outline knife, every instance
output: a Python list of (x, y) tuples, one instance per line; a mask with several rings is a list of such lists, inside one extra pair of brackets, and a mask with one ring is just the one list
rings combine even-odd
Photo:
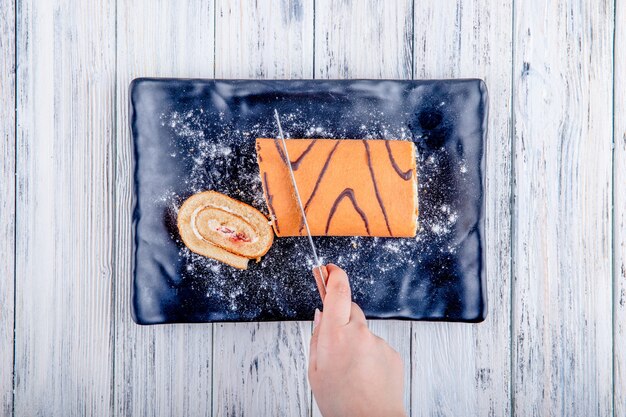
[(274, 114), (286, 160), (286, 164), (288, 168), (291, 180), (295, 193), (296, 201), (300, 209), (303, 221), (307, 234), (313, 257), (314, 263), (313, 273), (322, 301), (324, 300), (326, 293), (326, 282), (328, 278), (328, 273), (326, 267), (321, 262), (317, 254), (317, 251), (313, 240), (311, 234), (309, 226), (296, 181), (283, 132), (278, 111), (275, 108)]

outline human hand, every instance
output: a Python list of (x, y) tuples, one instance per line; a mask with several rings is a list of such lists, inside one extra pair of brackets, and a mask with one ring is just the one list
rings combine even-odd
[(357, 304), (351, 302), (351, 292), (347, 274), (340, 268), (331, 264), (326, 267), (329, 274), (323, 312), (315, 311), (314, 328), (310, 346), (310, 356), (308, 374), (313, 393), (320, 410), (325, 417), (380, 416), (392, 417), (406, 416), (403, 405), (403, 365), (400, 355), (383, 340), (370, 332), (363, 312)]

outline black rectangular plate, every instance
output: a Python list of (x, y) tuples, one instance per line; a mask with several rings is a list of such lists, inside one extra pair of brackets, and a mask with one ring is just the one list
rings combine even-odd
[(185, 199), (196, 192), (213, 189), (250, 204), (266, 213), (254, 147), (255, 137), (277, 137), (273, 109), (280, 111), (285, 132), (291, 138), (401, 139), (415, 142), (418, 150), (419, 216), (420, 229), (415, 239), (352, 237), (314, 237), (321, 257), (348, 270), (355, 300), (370, 318), (385, 318), (476, 322), (484, 319), (486, 312), (483, 241), (484, 231), (483, 211), (484, 156), (487, 114), (487, 91), (482, 80), (441, 80), (407, 81), (373, 80), (275, 80), (271, 81), (154, 79), (135, 79), (130, 86), (131, 127), (135, 156), (133, 231), (135, 244), (133, 275), (132, 317), (140, 324), (229, 321), (309, 320), (320, 301), (310, 269), (309, 249), (305, 238), (279, 238), (259, 263), (251, 262), (249, 270), (241, 271), (191, 252), (181, 243), (176, 226), (177, 209)]

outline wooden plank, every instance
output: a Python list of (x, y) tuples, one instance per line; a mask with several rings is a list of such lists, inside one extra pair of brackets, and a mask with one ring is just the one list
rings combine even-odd
[(214, 359), (213, 394), (214, 401), (213, 416), (245, 416), (249, 415), (270, 416), (309, 416), (311, 399), (307, 381), (308, 352), (311, 329), (310, 322), (282, 322), (278, 323), (233, 323), (215, 324), (214, 329)]
[(315, 74), (316, 78), (335, 78), (412, 79), (412, 37), (413, 29), (412, 2), (408, 0), (389, 2), (382, 0), (368, 0), (364, 2), (343, 2), (332, 0), (321, 0), (316, 2), (316, 11)]
[(231, 79), (243, 78), (258, 79), (270, 79), (311, 78), (313, 65), (312, 43), (313, 39), (313, 0), (270, 0), (253, 4), (243, 0), (216, 0), (216, 78)]
[(214, 32), (214, 5), (212, 1), (192, 1), (143, 0), (118, 3), (117, 62), (117, 143), (116, 194), (117, 212), (116, 231), (115, 334), (116, 347), (115, 361), (114, 414), (120, 416), (205, 416), (211, 413), (212, 325), (186, 325), (138, 326), (132, 321), (130, 312), (132, 276), (131, 204), (132, 192), (132, 151), (128, 118), (128, 87), (131, 80), (141, 76), (186, 77), (213, 78)]
[(92, 415), (109, 415), (111, 410), (112, 363), (111, 320), (113, 203), (111, 196), (113, 180), (111, 159), (114, 121), (115, 5), (107, 1), (74, 2), (58, 0), (45, 2), (25, 1), (19, 3), (17, 37), (18, 90), (17, 117), (17, 157), (16, 294), (14, 416), (50, 415), (77, 416)]
[(614, 416), (626, 416), (626, 351), (624, 347), (626, 340), (626, 195), (624, 195), (624, 184), (626, 184), (626, 2), (617, 0), (615, 13), (614, 80), (614, 145), (614, 187), (613, 191), (614, 201), (614, 270), (615, 288), (613, 304), (614, 308), (614, 340), (613, 344), (614, 358)]
[(481, 78), (486, 82), (490, 97), (488, 129), (486, 148), (485, 228), (486, 272), (489, 314), (485, 322), (473, 325), (444, 323), (413, 323), (412, 416), (449, 415), (510, 415), (510, 307), (511, 263), (510, 228), (511, 144), (510, 139), (511, 55), (511, 2), (504, 0), (481, 0), (473, 2), (442, 2), (430, 0), (415, 3), (414, 73), (416, 78), (455, 78), (474, 77)]
[(515, 3), (513, 78), (514, 84), (515, 209), (513, 243), (514, 264), (513, 269), (513, 413), (521, 415), (545, 416), (560, 415), (608, 416), (612, 414), (612, 258), (611, 253), (612, 121), (612, 71), (614, 2), (610, 0), (587, 2), (560, 0), (549, 2), (535, 0)]
[(0, 108), (0, 182), (2, 189), (0, 196), (0, 262), (0, 300), (0, 366), (3, 371), (0, 376), (0, 415), (11, 415), (13, 407), (13, 378), (14, 294), (15, 250), (15, 70), (15, 2), (9, 2), (0, 9), (0, 100), (3, 104)]
[[(282, 323), (251, 323), (214, 325), (214, 362), (221, 365), (214, 367), (213, 386), (213, 415), (274, 415), (309, 416), (311, 399), (307, 381), (308, 350), (311, 328), (310, 322), (286, 322)], [(275, 0), (251, 4), (243, 0), (231, 1), (216, 1), (216, 78), (308, 78), (312, 77), (313, 0)]]
[[(316, 0), (315, 53), (315, 78), (346, 79), (357, 78), (412, 79), (412, 1), (408, 0), (389, 2), (375, 0), (364, 2), (340, 2), (332, 0)], [(405, 386), (404, 401), (406, 410), (410, 409), (411, 359), (411, 322), (399, 321), (373, 320), (368, 323), (372, 332), (383, 338), (402, 355), (405, 368)], [(313, 416), (322, 416), (314, 401)]]

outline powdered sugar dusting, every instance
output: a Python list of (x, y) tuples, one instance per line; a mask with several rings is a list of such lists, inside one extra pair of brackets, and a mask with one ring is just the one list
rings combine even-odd
[[(202, 108), (182, 112), (174, 111), (160, 115), (161, 125), (169, 129), (175, 150), (168, 155), (187, 165), (188, 175), (181, 178), (183, 194), (166, 189), (157, 200), (166, 206), (171, 218), (176, 218), (178, 208), (188, 196), (206, 190), (215, 190), (247, 203), (267, 214), (253, 141), (258, 137), (275, 137), (276, 133), (273, 123), (256, 123), (244, 129), (239, 129), (220, 112), (218, 120), (208, 120)], [(265, 306), (250, 302), (255, 294), (273, 292), (282, 296), (277, 305), (281, 315), (288, 317), (297, 315), (297, 311), (289, 301), (290, 298), (304, 299), (313, 304), (317, 303), (317, 291), (309, 272), (313, 265), (305, 238), (277, 238), (269, 253), (257, 264), (252, 260), (248, 271), (240, 271), (214, 260), (193, 253), (181, 243), (174, 228), (171, 235), (180, 245), (179, 255), (185, 265), (183, 273), (185, 280), (191, 280), (194, 290), (203, 291), (206, 297), (242, 317), (251, 319), (258, 316)], [(323, 262), (332, 262), (349, 269), (354, 298), (367, 297), (379, 290), (381, 277), (421, 263), (421, 254), (433, 250), (435, 243), (449, 240), (447, 236), (454, 231), (459, 214), (449, 205), (444, 204), (428, 209), (424, 207), (431, 185), (442, 183), (429, 175), (419, 178), (420, 212), (418, 235), (414, 238), (381, 238), (375, 237), (315, 238)], [(297, 110), (280, 115), (287, 137), (322, 138), (349, 138), (418, 140), (405, 125), (397, 128), (385, 122), (384, 112), (371, 112), (368, 124), (360, 124), (357, 137), (346, 130), (332, 128), (320, 120), (304, 117), (301, 111)], [(437, 172), (445, 149), (425, 155), (418, 154), (418, 166), (421, 173)], [(454, 253), (457, 245), (445, 245), (446, 252)], [(464, 173), (467, 169), (463, 160), (457, 169)], [(303, 280), (305, 285), (288, 285), (294, 280)], [(215, 123), (221, 126), (215, 130)]]
[(484, 84), (478, 80), (415, 81), (369, 80), (292, 80), (288, 81), (139, 79), (131, 84), (131, 125), (135, 154), (133, 229), (135, 233), (134, 302), (136, 317), (143, 322), (185, 322), (310, 319), (320, 300), (311, 272), (310, 248), (305, 237), (279, 238), (259, 263), (252, 261), (245, 272), (191, 252), (181, 243), (177, 227), (177, 210), (185, 199), (195, 193), (213, 189), (251, 205), (267, 215), (256, 159), (255, 137), (276, 137), (273, 109), (279, 110), (287, 138), (397, 139), (411, 141), (416, 145), (419, 186), (419, 230), (415, 238), (314, 237), (320, 258), (346, 268), (352, 284), (353, 297), (370, 317), (451, 320), (478, 320), (484, 312), (483, 175), (487, 105)]

